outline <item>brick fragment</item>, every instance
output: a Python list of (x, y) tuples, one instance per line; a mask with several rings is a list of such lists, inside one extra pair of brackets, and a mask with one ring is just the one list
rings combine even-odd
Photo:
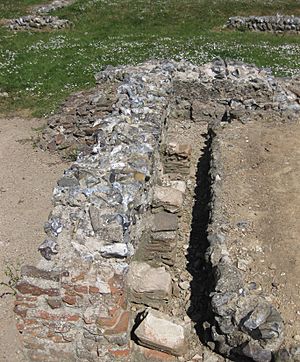
[(37, 311), (35, 316), (38, 318), (47, 320), (60, 321), (58, 320), (66, 321), (75, 322), (79, 320), (80, 319), (80, 315), (78, 314), (56, 314), (50, 313), (46, 311)]
[(157, 362), (173, 362), (177, 361), (177, 358), (176, 357), (161, 351), (150, 349), (140, 346), (139, 347), (138, 351), (140, 355), (142, 354), (144, 358), (142, 359), (146, 361)]
[(112, 355), (114, 359), (122, 359), (120, 360), (124, 361), (124, 359), (129, 357), (130, 353), (130, 351), (127, 347), (126, 349), (110, 349), (108, 350), (111, 355)]
[(57, 288), (41, 288), (30, 283), (26, 281), (20, 281), (16, 286), (16, 288), (20, 293), (25, 294), (30, 294), (36, 296), (44, 295), (53, 296), (59, 296), (59, 289)]
[(77, 300), (76, 296), (68, 294), (65, 294), (63, 298), (62, 297), (63, 302), (64, 302), (69, 305), (75, 305)]
[(71, 282), (75, 283), (75, 282), (79, 281), (83, 281), (85, 277), (85, 274), (87, 273), (82, 272), (81, 273), (71, 278)]
[(118, 308), (116, 309), (114, 309), (114, 313), (110, 316), (112, 317), (100, 317), (97, 319), (97, 323), (100, 327), (105, 328), (111, 328), (116, 325), (122, 313), (122, 310)]
[(80, 285), (75, 285), (74, 288), (75, 291), (79, 293), (86, 294), (88, 294), (88, 286)]
[(120, 334), (128, 331), (129, 325), (130, 312), (126, 311), (124, 311), (121, 315), (118, 322), (117, 323), (113, 328), (109, 329), (107, 329), (104, 333), (104, 335)]
[(24, 306), (22, 309), (22, 306), (16, 305), (14, 308), (14, 313), (15, 313), (21, 317), (24, 318), (26, 318), (27, 314), (27, 309), (24, 309)]
[(89, 294), (98, 294), (100, 292), (99, 288), (98, 288), (94, 286), (89, 286)]
[(18, 301), (33, 302), (37, 301), (37, 297), (33, 296), (26, 296), (18, 294), (16, 296), (16, 300)]

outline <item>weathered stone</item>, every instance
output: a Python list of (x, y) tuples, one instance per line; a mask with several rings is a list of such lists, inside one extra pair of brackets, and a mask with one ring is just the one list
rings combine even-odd
[(51, 260), (52, 256), (58, 253), (58, 245), (56, 241), (51, 239), (46, 239), (39, 247), (38, 249), (43, 257), (47, 260)]
[(26, 265), (21, 267), (21, 276), (44, 279), (46, 280), (50, 280), (58, 282), (61, 278), (61, 276), (67, 276), (69, 275), (68, 271), (56, 271), (52, 270), (48, 271), (43, 269), (40, 269), (34, 266), (30, 266)]
[(159, 212), (161, 213), (154, 214), (153, 221), (152, 231), (176, 231), (178, 228), (178, 217), (175, 215), (165, 212)]
[(89, 213), (93, 229), (103, 240), (107, 240), (113, 242), (123, 242), (123, 228), (122, 226), (111, 213), (113, 212), (109, 209), (100, 209), (91, 204), (89, 209)]
[(115, 243), (115, 244), (103, 246), (100, 250), (100, 252), (103, 257), (110, 258), (126, 258), (129, 254), (129, 250), (127, 245), (123, 243)]
[(154, 189), (153, 201), (153, 205), (154, 207), (158, 207), (162, 206), (165, 210), (173, 213), (178, 212), (182, 206), (184, 200), (183, 193), (175, 188), (167, 187), (156, 186)]
[(180, 322), (175, 321), (168, 316), (160, 312), (149, 309), (145, 313), (144, 318), (140, 324), (134, 332), (138, 340), (141, 345), (150, 348), (155, 349), (178, 356), (183, 355), (188, 347), (188, 342), (185, 329)]
[(132, 262), (127, 276), (127, 280), (130, 291), (131, 299), (136, 302), (142, 302), (150, 306), (158, 306), (162, 302), (166, 300), (170, 297), (172, 289), (172, 282), (170, 273), (166, 271), (164, 267), (155, 268), (144, 262)]
[(258, 362), (267, 362), (271, 361), (272, 357), (272, 352), (269, 350), (264, 349), (256, 342), (252, 342), (251, 340), (243, 349), (243, 351), (245, 355), (253, 360), (253, 361)]
[(166, 147), (166, 152), (168, 156), (175, 156), (179, 158), (186, 159), (190, 158), (192, 150), (191, 145), (187, 144), (181, 144), (175, 141), (171, 141), (173, 142), (168, 143)]
[(79, 185), (79, 181), (74, 177), (65, 176), (59, 180), (57, 184), (58, 184), (59, 187), (70, 187), (77, 186)]
[(274, 362), (300, 362), (300, 346), (298, 345), (299, 346), (295, 346), (288, 349), (282, 349), (275, 353), (274, 358)]

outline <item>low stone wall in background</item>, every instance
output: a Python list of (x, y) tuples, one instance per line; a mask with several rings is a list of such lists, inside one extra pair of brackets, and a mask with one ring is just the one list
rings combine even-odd
[(263, 31), (280, 33), (285, 32), (291, 32), (298, 33), (300, 30), (300, 17), (292, 16), (277, 15), (275, 16), (256, 16), (242, 17), (238, 16), (229, 18), (225, 26), (230, 29), (235, 29), (245, 31), (245, 30), (254, 31)]
[[(168, 139), (168, 127), (175, 118), (184, 118), (186, 130), (200, 123), (210, 123), (211, 195), (207, 263), (215, 271), (212, 297), (210, 307), (213, 317), (206, 325), (215, 349), (223, 355), (256, 358), (257, 349), (269, 362), (283, 339), (282, 319), (274, 307), (265, 299), (255, 300), (247, 289), (237, 269), (227, 257), (226, 239), (220, 235), (214, 211), (218, 206), (218, 187), (217, 139), (214, 130), (215, 124), (237, 121), (245, 123), (250, 120), (292, 118), (298, 117), (300, 109), (299, 96), (284, 83), (279, 82), (269, 72), (237, 62), (228, 62), (218, 59), (212, 63), (198, 67), (186, 62), (149, 62), (138, 66), (109, 68), (96, 75), (98, 86), (87, 93), (79, 93), (64, 105), (62, 114), (51, 118), (41, 140), (42, 146), (65, 155), (80, 147), (78, 158), (58, 182), (53, 194), (53, 209), (45, 226), (46, 238), (39, 248), (43, 258), (37, 266), (24, 266), (17, 290), (15, 310), (19, 320), (17, 327), (21, 334), (29, 360), (50, 361), (192, 361), (190, 344), (197, 332), (187, 314), (182, 298), (190, 284), (175, 277), (184, 273), (174, 264), (183, 248), (178, 248), (181, 221), (190, 173), (192, 145)], [(253, 336), (252, 325), (260, 326), (261, 304), (272, 313), (272, 323), (264, 323), (264, 336)], [(241, 318), (237, 320), (230, 318), (236, 311)], [(274, 322), (278, 333), (271, 334)], [(239, 322), (247, 318), (246, 327)]]
[(24, 31), (33, 30), (55, 30), (69, 27), (73, 24), (69, 20), (65, 19), (60, 19), (56, 16), (47, 15), (51, 12), (62, 8), (71, 5), (75, 0), (55, 0), (48, 4), (43, 5), (39, 5), (32, 8), (30, 15), (23, 16), (15, 19), (11, 19), (5, 22), (6, 27), (11, 30), (17, 31), (18, 30), (26, 30)]
[(64, 19), (60, 19), (56, 16), (42, 15), (30, 15), (24, 16), (19, 18), (10, 20), (7, 26), (10, 30), (52, 30), (65, 28), (71, 26), (71, 21)]

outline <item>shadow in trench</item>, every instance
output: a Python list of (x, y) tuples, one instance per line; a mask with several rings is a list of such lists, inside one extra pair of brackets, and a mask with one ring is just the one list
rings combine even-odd
[[(214, 290), (215, 284), (212, 267), (205, 261), (205, 254), (209, 244), (207, 239), (210, 214), (209, 205), (211, 199), (210, 188), (210, 175), (209, 175), (211, 156), (210, 150), (211, 142), (211, 137), (208, 135), (201, 135), (207, 137), (205, 146), (202, 150), (203, 152), (197, 164), (196, 183), (194, 198), (194, 204), (192, 214), (192, 221), (187, 260), (187, 270), (192, 275), (191, 288), (190, 306), (187, 312), (188, 315), (195, 324), (196, 332), (201, 342), (205, 344), (212, 340), (209, 330), (205, 324), (206, 321), (210, 325), (215, 325), (215, 323), (211, 309), (209, 295)], [(230, 360), (238, 362), (248, 362), (253, 360), (241, 357), (240, 355), (231, 355)]]
[(213, 288), (213, 278), (211, 268), (205, 261), (205, 252), (208, 247), (207, 234), (207, 229), (209, 221), (210, 182), (209, 172), (210, 164), (210, 138), (206, 135), (201, 135), (207, 138), (203, 152), (197, 164), (196, 183), (194, 199), (195, 199), (192, 215), (192, 221), (187, 260), (187, 269), (192, 276), (191, 287), (191, 293), (190, 306), (187, 313), (191, 319), (195, 324), (196, 331), (199, 338), (203, 343), (210, 338), (204, 334), (203, 322), (211, 320), (210, 303), (209, 296), (210, 292)]

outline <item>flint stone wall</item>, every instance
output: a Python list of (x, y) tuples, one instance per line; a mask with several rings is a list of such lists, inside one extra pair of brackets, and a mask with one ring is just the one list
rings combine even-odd
[(19, 18), (10, 20), (7, 26), (10, 30), (41, 30), (50, 29), (52, 30), (65, 28), (71, 26), (71, 21), (64, 19), (60, 19), (56, 16), (42, 15), (30, 15), (24, 16)]
[(300, 30), (300, 17), (292, 16), (277, 15), (275, 16), (256, 16), (242, 17), (238, 16), (229, 18), (225, 26), (230, 29), (244, 30), (270, 32), (282, 33), (283, 32), (294, 32), (298, 33)]
[(32, 14), (18, 18), (9, 20), (6, 25), (8, 29), (13, 30), (53, 30), (65, 28), (69, 27), (73, 24), (68, 20), (64, 19), (60, 19), (55, 16), (47, 15), (52, 11), (71, 5), (75, 0), (54, 0), (52, 3), (43, 5), (36, 6), (32, 8)]
[[(250, 118), (298, 117), (300, 108), (298, 95), (273, 77), (269, 72), (239, 63), (217, 60), (200, 68), (185, 62), (150, 62), (134, 67), (108, 68), (96, 76), (99, 85), (107, 84), (114, 95), (105, 98), (100, 88), (95, 88), (85, 102), (82, 92), (78, 104), (70, 111), (68, 123), (62, 114), (44, 134), (44, 143), (53, 150), (61, 151), (61, 138), (70, 148), (77, 137), (87, 141), (85, 148), (60, 180), (53, 194), (54, 207), (45, 226), (46, 238), (39, 249), (44, 257), (36, 267), (26, 266), (22, 268), (22, 279), (18, 282), (15, 311), (19, 317), (18, 329), (22, 335), (25, 349), (30, 360), (65, 361), (143, 361), (150, 351), (158, 351), (148, 360), (188, 360), (189, 322), (170, 316), (170, 299), (176, 297), (171, 281), (172, 268), (176, 255), (178, 224), (185, 192), (185, 183), (189, 175), (191, 145), (165, 142), (169, 118), (186, 116), (189, 122), (210, 122), (211, 152), (211, 213), (208, 242), (207, 261), (214, 271), (215, 285), (211, 300), (213, 319), (206, 327), (217, 351), (228, 356), (237, 355), (267, 362), (279, 347), (283, 337), (281, 315), (264, 299), (254, 301), (226, 250), (226, 238), (220, 233), (216, 210), (219, 206), (219, 185), (217, 176), (222, 170), (218, 162), (217, 127), (220, 122), (229, 122), (234, 119), (246, 123)], [(258, 337), (252, 330), (261, 327), (265, 332)], [(82, 128), (92, 130), (78, 135), (82, 118)], [(105, 112), (101, 107), (104, 98), (109, 104)], [(87, 113), (82, 116), (78, 109)], [(265, 317), (262, 322), (261, 311)], [(175, 174), (175, 180), (169, 177)]]

